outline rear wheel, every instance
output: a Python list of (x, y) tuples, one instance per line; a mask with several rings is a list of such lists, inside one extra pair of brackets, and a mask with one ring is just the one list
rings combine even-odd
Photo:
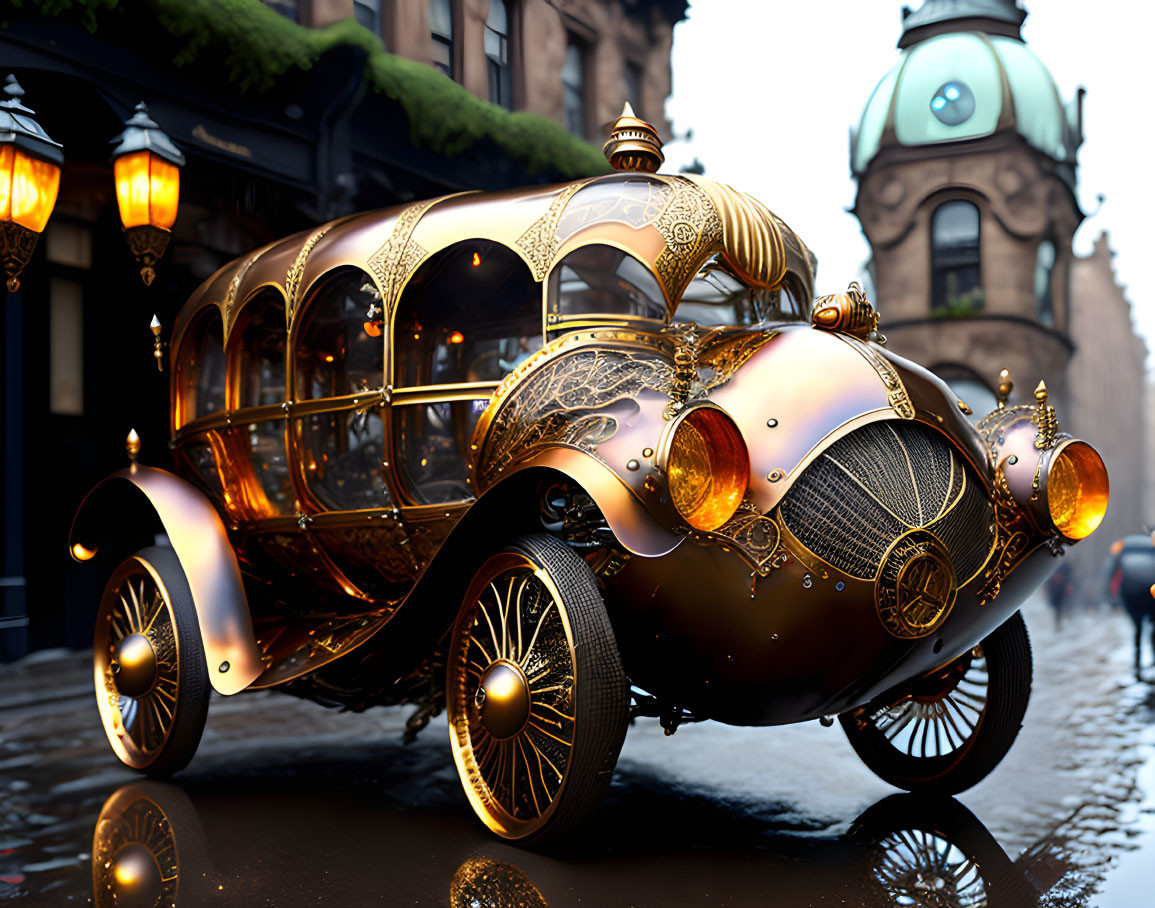
[(841, 724), (855, 752), (876, 775), (893, 785), (911, 791), (953, 794), (975, 785), (989, 774), (1007, 753), (1018, 734), (1029, 698), (1032, 671), (1031, 652), (1026, 626), (1018, 612), (974, 648), (950, 664), (911, 683), (907, 690), (840, 716)]
[(129, 767), (153, 775), (166, 775), (184, 768), (195, 753), (205, 724), (210, 690), (198, 623), (185, 575), (173, 550), (151, 546), (124, 560), (113, 572), (100, 601), (94, 637), (94, 684), (103, 727), (116, 756)]
[(628, 719), (629, 690), (614, 636), (591, 570), (571, 549), (547, 535), (526, 536), (482, 564), (468, 590), (453, 631), (447, 669), (447, 702), (451, 742), (458, 771), (472, 808), (492, 831), (507, 839), (540, 842), (564, 837), (590, 815), (602, 801), (623, 742)]

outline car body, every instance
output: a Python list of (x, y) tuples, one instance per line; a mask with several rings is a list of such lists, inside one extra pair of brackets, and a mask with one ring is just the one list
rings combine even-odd
[[(529, 839), (567, 830), (577, 815), (545, 822), (572, 772), (608, 776), (629, 713), (656, 715), (671, 734), (681, 722), (708, 718), (739, 725), (781, 724), (838, 715), (854, 741), (898, 704), (922, 704), (899, 727), (930, 728), (961, 684), (985, 686), (1021, 668), (1025, 631), (1009, 620), (1067, 546), (1093, 531), (1107, 505), (1107, 474), (1091, 446), (1062, 434), (1042, 384), (1033, 404), (1008, 406), (1008, 378), (997, 410), (972, 425), (968, 407), (934, 374), (884, 348), (875, 311), (858, 287), (812, 302), (814, 261), (803, 241), (756, 199), (709, 179), (636, 170), (555, 186), (486, 194), (467, 193), (341, 219), (256, 250), (216, 273), (184, 305), (172, 334), (172, 448), (178, 476), (134, 463), (96, 488), (79, 511), (70, 543), (76, 557), (89, 557), (111, 538), (127, 553), (165, 532), (181, 574), (138, 557), (135, 573), (167, 603), (185, 580), (209, 684), (223, 694), (271, 686), (345, 708), (416, 702), (415, 730), (447, 702), (458, 765), (474, 807), (499, 836)], [(570, 652), (553, 678), (564, 699), (548, 703), (575, 764), (566, 770), (515, 729), (533, 728), (537, 663), (522, 651), (522, 597), (554, 598), (561, 621), (539, 617), (537, 630)], [(534, 823), (491, 808), (496, 795), (467, 781), (486, 771), (466, 739), (480, 722), (521, 773), (540, 778)], [(125, 635), (98, 636), (96, 677), (115, 714)], [(601, 744), (579, 760), (574, 727), (600, 727), (593, 713), (616, 715)], [(961, 719), (949, 767), (971, 751), (986, 706)], [(582, 678), (613, 677), (583, 720)], [(930, 776), (900, 772), (896, 783), (912, 788), (951, 775), (939, 764)], [(1012, 733), (973, 772), (984, 776), (1014, 739)], [(110, 517), (139, 506), (146, 517), (113, 525)], [(982, 646), (1005, 627), (1012, 644)]]

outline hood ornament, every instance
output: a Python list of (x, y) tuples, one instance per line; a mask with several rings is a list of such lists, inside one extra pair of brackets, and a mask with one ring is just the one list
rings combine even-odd
[(612, 128), (609, 138), (602, 148), (607, 160), (617, 171), (655, 173), (664, 161), (661, 141), (655, 128), (650, 124), (636, 117), (628, 100), (624, 105), (621, 115)]

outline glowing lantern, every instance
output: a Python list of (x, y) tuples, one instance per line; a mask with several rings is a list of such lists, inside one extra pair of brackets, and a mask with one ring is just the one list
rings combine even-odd
[(184, 166), (184, 156), (150, 116), (144, 102), (138, 104), (132, 117), (126, 121), (124, 131), (111, 141), (117, 144), (112, 153), (118, 206), (127, 244), (141, 266), (141, 275), (145, 285), (150, 285), (155, 277), (154, 266), (166, 250), (177, 214), (179, 195), (179, 168)]
[(7, 288), (11, 293), (19, 289), (20, 275), (33, 254), (38, 238), (51, 214), (57, 198), (63, 154), (61, 145), (50, 138), (33, 118), (34, 112), (20, 102), (24, 92), (13, 75), (8, 75), (4, 88), (4, 100), (0, 102), (0, 255), (7, 277)]

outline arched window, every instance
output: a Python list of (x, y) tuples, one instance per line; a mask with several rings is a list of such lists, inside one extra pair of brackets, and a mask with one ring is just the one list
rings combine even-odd
[(512, 95), (510, 53), (510, 19), (507, 3), (503, 0), (489, 0), (489, 4), (484, 36), (484, 43), (487, 60), (489, 95), (490, 102), (512, 110)]
[(298, 417), (293, 422), (305, 485), (325, 510), (348, 510), (387, 507), (391, 502), (383, 474), (385, 436), (381, 404), (367, 405), (348, 396), (383, 387), (385, 343), (381, 330), (370, 317), (370, 308), (381, 304), (379, 294), (369, 274), (355, 267), (342, 267), (331, 272), (311, 288), (298, 319), (293, 348), (294, 384), (298, 400), (334, 398), (330, 409)]
[(554, 269), (549, 278), (547, 312), (558, 320), (592, 314), (661, 319), (666, 319), (667, 309), (662, 290), (652, 272), (638, 260), (622, 250), (607, 245), (591, 244), (569, 253)]
[(394, 392), (392, 411), (395, 456), (404, 488), (416, 503), (429, 504), (464, 500), (471, 495), (466, 469), (472, 432), (498, 382), (542, 345), (541, 290), (522, 258), (501, 244), (475, 238), (450, 246), (424, 262), (407, 285), (398, 304), (393, 326)]
[(452, 0), (428, 0), (428, 16), (431, 35), (431, 45), (433, 65), (452, 80), (455, 74), (454, 63), (454, 32)]
[(566, 55), (561, 73), (563, 93), (564, 122), (567, 130), (572, 134), (584, 138), (587, 134), (585, 75), (587, 47), (577, 36), (570, 33), (567, 37)]
[(1053, 272), (1056, 260), (1056, 251), (1054, 243), (1049, 240), (1043, 240), (1038, 246), (1034, 279), (1034, 288), (1037, 305), (1038, 321), (1045, 326), (1053, 328), (1055, 324), (1053, 293)]
[(932, 245), (932, 309), (948, 314), (965, 315), (984, 309), (984, 299), (980, 260), (980, 220), (978, 207), (969, 201), (951, 200), (940, 205), (934, 211), (931, 223)]
[(188, 327), (181, 342), (176, 364), (177, 404), (176, 424), (177, 428), (193, 420), (211, 413), (223, 411), (226, 407), (225, 381), (226, 361), (223, 343), (223, 327), (219, 308), (209, 305)]

